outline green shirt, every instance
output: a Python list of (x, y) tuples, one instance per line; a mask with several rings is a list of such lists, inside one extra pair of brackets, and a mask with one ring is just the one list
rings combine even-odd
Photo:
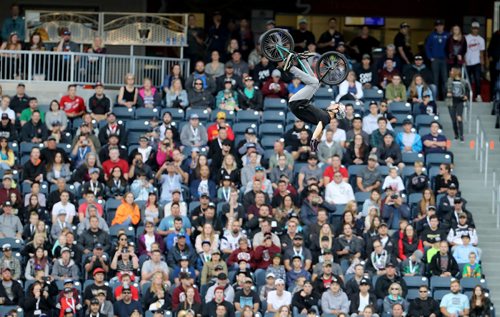
[[(29, 108), (24, 109), (21, 113), (20, 117), (20, 121), (24, 121), (26, 122), (31, 120), (32, 111), (31, 108), (27, 107)], [(40, 111), (41, 118), (41, 122), (44, 122), (44, 112)]]

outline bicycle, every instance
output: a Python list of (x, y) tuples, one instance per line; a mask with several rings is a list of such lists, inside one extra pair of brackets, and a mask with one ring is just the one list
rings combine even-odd
[[(321, 55), (315, 66), (315, 71), (318, 79), (325, 84), (330, 85), (337, 85), (345, 80), (349, 71), (348, 61), (343, 54), (334, 51), (330, 51)], [(260, 38), (260, 43), (263, 54), (271, 61), (275, 62), (284, 61), (285, 59), (290, 53), (295, 54), (294, 50), (294, 41), (292, 36), (286, 29), (274, 28), (263, 33)], [(296, 54), (294, 58), (298, 65), (304, 72), (309, 73), (300, 58)], [(316, 74), (308, 74), (313, 76)]]

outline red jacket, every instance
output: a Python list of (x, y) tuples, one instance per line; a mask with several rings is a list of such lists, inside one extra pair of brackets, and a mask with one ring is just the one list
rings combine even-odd
[(75, 95), (75, 99), (71, 99), (67, 94), (60, 99), (60, 108), (65, 111), (66, 114), (73, 113), (78, 113), (84, 111), (86, 111), (85, 103), (82, 97), (76, 96)]
[(8, 200), (10, 200), (10, 194), (14, 193), (15, 194), (17, 198), (17, 202), (23, 201), (20, 193), (19, 190), (18, 190), (14, 188), (8, 189), (8, 190), (4, 188), (0, 188), (0, 204), (2, 204)]
[(240, 259), (245, 259), (250, 265), (252, 262), (253, 257), (254, 259), (254, 252), (251, 248), (247, 251), (242, 251), (239, 247), (238, 249), (234, 250), (231, 254), (227, 260), (228, 267), (235, 263), (238, 263)]
[[(181, 302), (180, 300), (181, 294), (186, 293), (185, 292), (184, 288), (180, 284), (179, 286), (175, 288), (173, 293), (172, 300), (172, 309), (173, 311), (177, 310), (177, 309)], [(194, 297), (194, 301), (201, 304), (201, 297), (199, 292), (197, 288), (194, 288), (195, 293)], [(183, 297), (185, 297), (185, 294), (184, 295)]]
[(288, 93), (287, 90), (286, 86), (284, 82), (280, 80), (277, 84), (279, 84), (280, 88), (279, 92), (275, 92), (275, 90), (274, 89), (270, 89), (270, 85), (274, 82), (272, 77), (269, 78), (269, 79), (265, 81), (262, 87), (262, 91), (263, 95), (267, 98), (286, 98)]
[[(210, 141), (214, 140), (218, 137), (219, 131), (218, 133), (219, 127), (220, 126), (216, 123), (210, 125), (207, 130), (208, 140)], [(228, 125), (227, 122), (225, 127), (227, 132), (227, 139), (231, 141), (233, 141), (235, 137), (232, 129), (229, 124)]]
[(256, 248), (255, 247), (252, 266), (255, 269), (267, 269), (268, 267), (272, 262), (274, 255), (281, 252), (280, 248), (272, 243), (271, 247), (267, 248), (265, 246), (261, 245)]

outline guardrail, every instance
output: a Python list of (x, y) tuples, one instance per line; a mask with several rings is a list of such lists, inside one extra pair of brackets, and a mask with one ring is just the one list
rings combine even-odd
[(42, 81), (73, 83), (83, 85), (94, 84), (99, 81), (108, 87), (119, 87), (124, 85), (124, 76), (128, 73), (133, 73), (140, 83), (145, 76), (151, 78), (154, 85), (161, 85), (166, 75), (174, 64), (180, 64), (182, 74), (189, 74), (189, 60), (185, 59), (162, 57), (152, 57), (121, 55), (110, 55), (69, 52), (34, 51), (14, 51), (2, 50), (0, 54), (0, 81), (17, 81), (21, 80), (25, 82)]

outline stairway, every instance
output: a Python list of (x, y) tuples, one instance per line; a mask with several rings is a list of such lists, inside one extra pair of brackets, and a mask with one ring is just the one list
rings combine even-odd
[[(500, 229), (496, 229), (496, 215), (491, 214), (492, 185), (491, 171), (496, 168), (497, 174), (497, 185), (500, 177), (500, 168), (499, 131), (494, 129), (495, 117), (491, 115), (491, 103), (478, 103), (474, 102), (472, 106), (472, 133), (468, 134), (468, 121), (465, 125), (465, 143), (453, 140), (451, 149), (454, 154), (455, 163), (454, 174), (459, 178), (461, 194), (468, 202), (466, 208), (472, 212), (478, 233), (479, 241), (479, 246), (482, 250), (482, 264), (493, 303), (500, 304), (500, 276), (497, 269), (500, 264)], [(475, 139), (476, 116), (479, 116), (488, 140), (494, 140), (496, 146), (494, 150), (489, 152), (489, 167), (488, 186), (484, 187), (484, 174), (479, 174), (479, 161), (475, 161), (475, 152), (470, 147), (470, 141)], [(443, 102), (439, 104), (440, 121), (443, 125), (443, 131), (448, 138), (453, 139), (453, 130), (447, 108)]]

